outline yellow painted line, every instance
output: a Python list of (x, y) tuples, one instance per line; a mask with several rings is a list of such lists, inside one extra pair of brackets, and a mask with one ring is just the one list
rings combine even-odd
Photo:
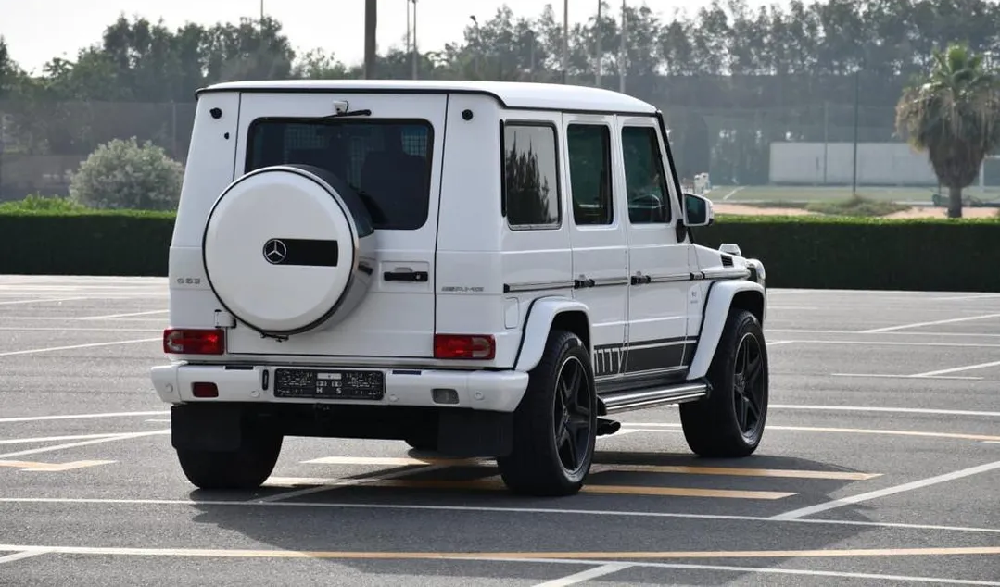
[(487, 461), (479, 459), (444, 458), (432, 457), (426, 458), (404, 457), (374, 457), (352, 456), (327, 456), (301, 462), (305, 464), (361, 465), (396, 466), (413, 466), (436, 465), (461, 466), (473, 466), (480, 465)]
[[(1000, 443), (1000, 436), (996, 436), (973, 434), (923, 431), (899, 430), (858, 429), (846, 428), (781, 426), (775, 426), (769, 425), (766, 430), (797, 431), (858, 434), (893, 435), (971, 440), (990, 442), (996, 441)], [(659, 431), (664, 428), (681, 428), (680, 424), (640, 423), (630, 422), (632, 423), (623, 423), (623, 429), (627, 429), (639, 431)]]
[(40, 552), (58, 554), (109, 556), (211, 557), (228, 558), (291, 558), (412, 560), (417, 559), (462, 559), (485, 560), (536, 559), (672, 559), (713, 558), (843, 558), (866, 557), (943, 556), (1000, 555), (1000, 546), (943, 547), (867, 549), (775, 550), (751, 551), (696, 551), (582, 552), (389, 552), (319, 551), (157, 548), (55, 546), (0, 544), (0, 552)]
[(883, 474), (854, 472), (809, 470), (752, 468), (718, 467), (666, 466), (652, 465), (625, 465), (600, 463), (593, 466), (592, 471), (605, 471), (668, 473), (705, 475), (743, 476), (754, 477), (787, 478), (863, 481), (868, 480), (882, 476)]
[[(306, 484), (334, 488), (342, 486), (356, 486), (409, 489), (471, 490), (490, 491), (503, 491), (507, 490), (500, 478), (496, 476), (477, 480), (445, 480), (377, 479), (354, 479), (350, 480), (303, 478), (270, 478), (266, 485), (274, 486)], [(583, 486), (581, 493), (603, 494), (673, 496), (743, 499), (754, 499), (775, 500), (795, 495), (794, 493), (776, 492), (721, 490), (669, 487), (608, 485), (591, 483)]]
[[(882, 474), (854, 472), (786, 469), (673, 466), (641, 465), (629, 465), (610, 463), (598, 463), (593, 466), (592, 471), (613, 471), (737, 476), (841, 480), (858, 481), (868, 480), (882, 476)], [(392, 466), (417, 466), (434, 465), (457, 466), (493, 466), (493, 459), (467, 459), (396, 457), (327, 456), (301, 462), (305, 464), (355, 465)]]
[(15, 468), (24, 471), (59, 472), (70, 470), (86, 468), (114, 463), (117, 461), (101, 460), (88, 460), (76, 461), (68, 463), (58, 464), (24, 461), (0, 460), (0, 468)]

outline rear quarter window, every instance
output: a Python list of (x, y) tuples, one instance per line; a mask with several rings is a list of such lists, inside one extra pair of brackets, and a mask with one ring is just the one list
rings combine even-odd
[(336, 120), (276, 118), (255, 120), (249, 127), (246, 172), (274, 165), (299, 164), (318, 167), (336, 175), (359, 193), (369, 206), (375, 230), (418, 230), (428, 219), (434, 142), (432, 125), (427, 120)]

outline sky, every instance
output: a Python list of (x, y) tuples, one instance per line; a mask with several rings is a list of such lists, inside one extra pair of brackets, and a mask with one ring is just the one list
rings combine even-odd
[[(56, 56), (74, 60), (80, 48), (100, 41), (104, 29), (123, 13), (128, 18), (137, 15), (155, 21), (162, 19), (169, 28), (175, 29), (188, 20), (208, 25), (221, 21), (238, 21), (241, 17), (258, 18), (261, 0), (0, 0), (0, 36), (5, 36), (10, 56), (24, 69), (39, 75), (45, 62)], [(285, 31), (298, 54), (319, 47), (350, 65), (363, 60), (364, 0), (264, 0), (264, 13), (281, 21)], [(473, 14), (482, 22), (494, 16), (501, 3), (497, 0), (417, 0), (417, 38), (419, 48), (424, 51), (440, 50), (445, 43), (459, 41)], [(393, 45), (405, 46), (407, 27), (407, 0), (378, 0), (377, 42), (380, 52)], [(711, 0), (627, 0), (630, 6), (645, 4), (662, 17), (669, 17), (679, 8), (691, 14)], [(547, 2), (551, 3), (559, 20), (562, 15), (562, 2), (558, 0), (505, 0), (515, 15), (538, 16)], [(596, 12), (597, 0), (569, 0), (569, 19), (571, 23), (584, 20)], [(613, 12), (620, 16), (620, 0), (605, 0), (618, 9)], [(757, 7), (763, 0), (749, 0), (748, 4)]]

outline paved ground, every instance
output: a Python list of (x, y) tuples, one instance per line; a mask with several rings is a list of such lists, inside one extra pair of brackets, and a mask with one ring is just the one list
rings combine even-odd
[(772, 397), (768, 431), (757, 455), (737, 463), (692, 459), (672, 408), (627, 413), (622, 433), (599, 439), (599, 463), (585, 492), (565, 499), (518, 499), (498, 488), (491, 464), (420, 463), (403, 443), (289, 439), (267, 488), (253, 494), (202, 495), (184, 480), (169, 444), (167, 414), (148, 384), (147, 368), (163, 361), (158, 342), (166, 318), (163, 281), (6, 277), (0, 279), (0, 480), (0, 586), (197, 585), (665, 585), (847, 585), (935, 583), (1000, 584), (1000, 295), (773, 291), (769, 308)]

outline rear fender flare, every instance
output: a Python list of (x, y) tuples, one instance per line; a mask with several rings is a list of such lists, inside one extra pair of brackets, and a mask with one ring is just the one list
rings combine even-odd
[(582, 312), (587, 318), (587, 330), (585, 338), (588, 354), (593, 353), (590, 344), (590, 327), (588, 307), (584, 304), (567, 297), (559, 296), (536, 298), (528, 307), (520, 347), (515, 359), (515, 370), (527, 372), (537, 366), (544, 352), (545, 348), (553, 322), (558, 315), (567, 312)]
[(764, 286), (752, 281), (738, 280), (714, 282), (710, 288), (703, 315), (702, 326), (696, 350), (688, 371), (687, 380), (693, 380), (700, 379), (706, 375), (714, 357), (718, 343), (722, 335), (734, 297), (737, 293), (749, 291), (758, 293), (762, 299), (762, 306), (766, 306), (766, 298)]

